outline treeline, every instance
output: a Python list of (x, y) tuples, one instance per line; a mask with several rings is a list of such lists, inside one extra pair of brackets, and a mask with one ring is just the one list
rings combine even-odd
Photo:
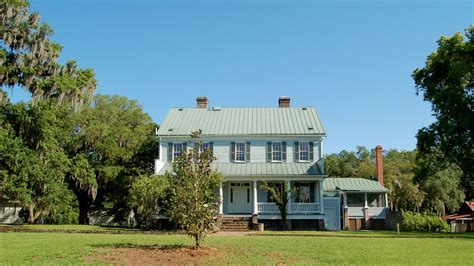
[[(441, 164), (439, 159), (435, 161), (429, 156), (424, 155), (416, 151), (401, 151), (393, 149), (384, 152), (384, 182), (386, 187), (390, 190), (389, 195), (389, 201), (391, 209), (398, 211), (403, 210), (433, 213), (440, 216), (449, 213), (457, 211), (465, 198), (464, 189), (461, 182), (461, 178), (463, 174), (459, 167), (452, 163), (446, 161)], [(326, 156), (325, 163), (325, 168), (329, 177), (344, 177), (375, 178), (376, 174), (375, 151), (367, 149), (366, 147), (357, 147), (356, 151), (348, 151), (344, 150), (339, 153)]]
[[(107, 211), (114, 214), (116, 220), (124, 220), (132, 208), (129, 191), (136, 176), (152, 174), (157, 144), (153, 138), (156, 125), (137, 102), (118, 96), (94, 95), (97, 83), (94, 72), (91, 68), (81, 69), (73, 59), (62, 66), (58, 61), (62, 47), (50, 39), (53, 33), (52, 27), (40, 22), (39, 13), (29, 11), (29, 2), (24, 0), (0, 1), (1, 26), (0, 31), (0, 117), (0, 201), (9, 201), (23, 207), (25, 220), (33, 224), (39, 220), (49, 223), (89, 223), (88, 216), (92, 211)], [(31, 101), (24, 103), (11, 103), (5, 88), (13, 90), (24, 89), (31, 93)]]

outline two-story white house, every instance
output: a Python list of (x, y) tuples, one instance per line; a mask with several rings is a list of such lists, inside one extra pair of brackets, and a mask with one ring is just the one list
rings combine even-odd
[(309, 229), (324, 229), (323, 182), (324, 176), (323, 151), (323, 140), (325, 133), (318, 113), (314, 107), (290, 107), (290, 97), (280, 97), (278, 107), (234, 108), (209, 107), (207, 97), (197, 97), (197, 108), (172, 108), (157, 133), (160, 145), (159, 157), (155, 164), (155, 173), (161, 175), (171, 169), (171, 163), (187, 149), (191, 131), (202, 130), (201, 140), (212, 152), (217, 159), (213, 167), (225, 176), (225, 180), (221, 185), (219, 191), (222, 201), (219, 212), (225, 217), (253, 217), (268, 227), (275, 227), (279, 221), (279, 211), (270, 194), (260, 188), (262, 181), (281, 183), (286, 182), (290, 188), (297, 188), (298, 193), (292, 196), (288, 208), (288, 217), (293, 227)]

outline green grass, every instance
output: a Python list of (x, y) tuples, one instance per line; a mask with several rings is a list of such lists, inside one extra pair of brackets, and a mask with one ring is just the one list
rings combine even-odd
[(23, 224), (25, 225), (0, 225), (0, 229), (2, 227), (9, 227), (29, 229), (36, 230), (64, 230), (85, 231), (93, 231), (114, 230), (125, 230), (129, 231), (132, 230), (134, 231), (138, 229), (133, 229), (114, 227), (97, 226), (93, 225), (54, 225), (56, 224), (49, 225), (31, 224), (33, 225), (27, 224)]
[[(351, 232), (332, 233), (333, 235), (307, 237), (294, 235), (284, 236), (273, 236), (262, 234), (256, 236), (224, 237), (211, 236), (206, 241), (206, 245), (220, 250), (225, 255), (218, 258), (210, 258), (208, 264), (275, 264), (279, 263), (294, 264), (420, 264), (428, 265), (439, 264), (466, 264), (472, 262), (472, 248), (474, 244), (474, 239), (469, 237), (463, 238), (446, 238), (426, 237), (398, 238), (394, 237), (382, 238), (371, 238), (370, 235), (377, 236), (381, 233), (362, 232), (363, 237), (335, 237), (339, 234), (343, 235)], [(78, 264), (86, 262), (82, 259), (95, 252), (105, 252), (101, 247), (166, 245), (192, 245), (191, 239), (182, 235), (165, 234), (161, 235), (139, 234), (91, 234), (59, 233), (0, 233), (0, 264)]]
[(391, 231), (264, 231), (262, 232), (258, 232), (258, 235), (292, 235), (296, 236), (300, 235), (309, 236), (321, 236), (348, 237), (357, 237), (364, 238), (362, 237), (375, 238), (466, 238), (474, 240), (474, 233), (433, 233), (411, 232), (401, 232), (398, 235), (397, 232)]

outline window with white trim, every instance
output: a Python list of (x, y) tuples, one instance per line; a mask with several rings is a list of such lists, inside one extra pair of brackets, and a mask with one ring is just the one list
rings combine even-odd
[(210, 143), (201, 143), (203, 144), (199, 145), (198, 152), (201, 153), (205, 151), (210, 149)]
[(310, 147), (309, 142), (299, 142), (299, 161), (309, 161), (310, 159)]
[(173, 143), (173, 160), (175, 160), (182, 156), (183, 152), (183, 144), (181, 143)]
[(245, 142), (236, 142), (235, 145), (235, 161), (238, 162), (245, 162), (245, 151), (246, 153), (245, 146)]
[(295, 201), (298, 203), (308, 203), (313, 201), (311, 197), (311, 190), (310, 186), (313, 185), (308, 182), (309, 183), (305, 183), (297, 182), (299, 183), (295, 183), (296, 193)]
[(276, 161), (278, 162), (282, 161), (282, 152), (283, 148), (282, 146), (282, 142), (272, 142), (272, 161)]

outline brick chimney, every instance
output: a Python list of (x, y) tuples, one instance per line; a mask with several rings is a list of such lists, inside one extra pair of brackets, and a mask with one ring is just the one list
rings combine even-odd
[(382, 146), (378, 145), (375, 149), (376, 157), (376, 162), (377, 178), (378, 182), (383, 186), (384, 184), (383, 165), (383, 156), (382, 152), (383, 150)]
[(281, 108), (286, 108), (290, 107), (290, 97), (286, 96), (281, 96), (283, 97), (280, 97), (278, 101), (280, 109)]
[(208, 108), (208, 101), (207, 97), (198, 97), (196, 98), (197, 108)]

